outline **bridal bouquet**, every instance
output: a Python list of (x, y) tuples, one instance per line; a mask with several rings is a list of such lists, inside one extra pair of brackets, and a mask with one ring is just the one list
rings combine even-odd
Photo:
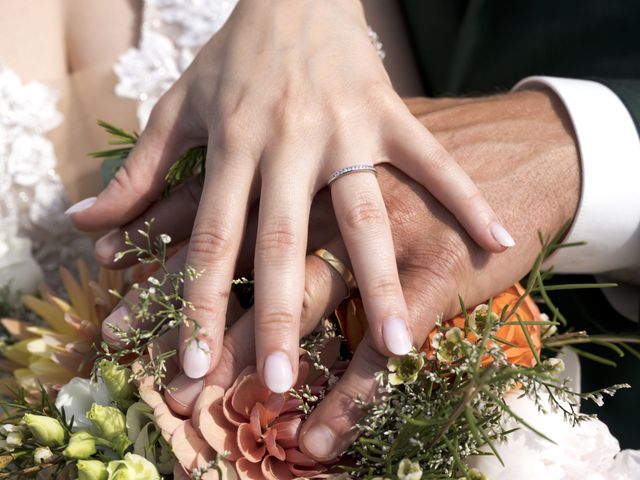
[[(176, 273), (167, 268), (169, 237), (150, 238), (149, 230), (140, 232), (149, 242), (137, 246), (127, 237), (128, 250), (118, 255), (136, 255), (139, 265), (126, 274), (102, 271), (95, 281), (82, 263), (77, 278), (63, 268), (60, 275), (67, 293), (60, 296), (43, 286), (39, 296), (24, 296), (21, 306), (3, 308), (2, 331), (0, 369), (3, 416), (0, 420), (0, 478), (107, 480), (200, 479), (277, 479), (310, 478), (415, 480), (422, 479), (483, 479), (488, 471), (513, 471), (524, 461), (513, 452), (533, 442), (523, 431), (537, 439), (536, 461), (549, 465), (560, 479), (566, 463), (543, 454), (555, 448), (553, 434), (542, 419), (555, 415), (576, 440), (597, 430), (596, 448), (610, 445), (592, 466), (594, 471), (619, 472), (618, 479), (640, 466), (640, 455), (619, 452), (605, 426), (593, 417), (579, 412), (580, 401), (600, 402), (625, 384), (587, 393), (576, 391), (563, 373), (562, 351), (587, 342), (599, 343), (619, 354), (622, 347), (640, 356), (629, 344), (639, 342), (634, 338), (612, 338), (562, 330), (566, 320), (549, 300), (540, 267), (544, 258), (558, 246), (556, 240), (541, 241), (542, 251), (525, 282), (469, 309), (460, 298), (461, 316), (450, 320), (437, 319), (435, 328), (422, 347), (401, 358), (390, 358), (386, 368), (377, 373), (377, 395), (373, 401), (358, 400), (364, 416), (355, 426), (358, 440), (332, 463), (320, 463), (305, 454), (298, 444), (299, 428), (343, 374), (368, 325), (358, 295), (349, 298), (311, 334), (300, 340), (300, 375), (291, 391), (274, 395), (259, 380), (254, 367), (247, 367), (228, 388), (204, 386), (189, 417), (181, 416), (164, 399), (177, 366), (177, 346), (166, 340), (177, 327), (189, 321), (181, 292), (184, 282), (200, 274), (188, 265)], [(131, 328), (117, 332), (123, 348), (115, 350), (100, 339), (101, 323), (129, 289), (136, 290), (138, 302), (131, 304)], [(177, 180), (201, 171), (202, 150), (192, 150), (171, 173)], [(236, 282), (250, 299), (251, 281), (242, 278)], [(533, 298), (543, 300), (552, 318), (540, 312)], [(511, 446), (509, 438), (518, 438), (518, 446)]]

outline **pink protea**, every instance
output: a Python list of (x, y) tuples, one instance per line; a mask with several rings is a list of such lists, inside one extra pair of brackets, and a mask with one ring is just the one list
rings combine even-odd
[[(289, 394), (274, 394), (265, 387), (258, 377), (254, 367), (248, 367), (238, 377), (232, 386), (227, 390), (215, 385), (205, 386), (194, 407), (192, 417), (185, 420), (172, 413), (161, 394), (153, 389), (153, 381), (145, 382), (140, 386), (141, 397), (153, 408), (156, 422), (171, 445), (184, 473), (205, 467), (216, 458), (216, 452), (226, 452), (226, 459), (233, 463), (239, 478), (249, 480), (287, 480), (301, 477), (315, 478), (328, 471), (328, 466), (320, 464), (299, 450), (298, 435), (304, 416), (300, 408), (302, 402)], [(319, 393), (327, 387), (327, 379), (323, 372), (313, 368), (307, 358), (302, 356), (300, 364), (297, 386), (309, 385), (313, 393)], [(331, 368), (337, 360), (340, 343), (337, 339), (327, 343), (322, 354), (322, 363)], [(202, 478), (218, 479), (217, 472), (212, 471)]]

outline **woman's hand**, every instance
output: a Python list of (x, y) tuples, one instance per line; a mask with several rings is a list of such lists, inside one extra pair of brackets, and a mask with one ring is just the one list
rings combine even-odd
[[(128, 161), (94, 203), (88, 200), (69, 209), (75, 226), (88, 231), (119, 227), (154, 209), (165, 186), (164, 176), (172, 163), (187, 147), (207, 143), (206, 176), (195, 219), (189, 210), (188, 187), (175, 197), (174, 211), (176, 224), (187, 225), (194, 220), (186, 262), (204, 273), (186, 286), (185, 297), (192, 303), (196, 340), (191, 328), (182, 328), (181, 363), (188, 377), (199, 378), (210, 372), (220, 359), (228, 295), (250, 205), (260, 196), (255, 257), (255, 314), (257, 370), (273, 392), (287, 391), (297, 376), (299, 324), (304, 297), (304, 271), (310, 205), (315, 194), (326, 185), (330, 174), (346, 166), (391, 163), (429, 189), (457, 218), (477, 243), (489, 251), (500, 252), (514, 243), (474, 184), (429, 132), (411, 114), (393, 90), (385, 70), (369, 40), (361, 5), (355, 0), (241, 0), (226, 25), (205, 47), (180, 80), (160, 100)], [(375, 346), (383, 355), (407, 353), (413, 342), (407, 326), (408, 314), (399, 279), (390, 227), (376, 176), (363, 172), (338, 178), (331, 186), (331, 196), (337, 221), (362, 294)], [(121, 230), (106, 238), (101, 245), (120, 241)]]

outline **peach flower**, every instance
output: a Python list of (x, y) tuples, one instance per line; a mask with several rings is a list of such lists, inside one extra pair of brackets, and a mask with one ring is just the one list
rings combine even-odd
[[(227, 390), (215, 385), (205, 387), (195, 405), (191, 419), (182, 419), (171, 412), (161, 393), (154, 389), (153, 379), (147, 379), (139, 386), (142, 399), (154, 409), (154, 417), (164, 436), (170, 443), (181, 467), (176, 470), (176, 478), (183, 478), (195, 469), (202, 469), (216, 459), (216, 453), (226, 453), (226, 459), (233, 463), (238, 477), (243, 480), (286, 480), (300, 477), (315, 478), (328, 470), (326, 465), (319, 464), (299, 449), (298, 438), (299, 429), (304, 420), (304, 414), (300, 408), (301, 401), (288, 393), (276, 394), (269, 391), (258, 378), (255, 367), (248, 367), (238, 377), (232, 386)], [(308, 358), (302, 355), (296, 389), (307, 384), (315, 395), (327, 388), (327, 379), (323, 372), (313, 368)], [(332, 339), (325, 346), (321, 355), (322, 363), (329, 368), (335, 367), (340, 347), (340, 339)], [(202, 478), (206, 480), (216, 480), (220, 477), (217, 471), (210, 470)]]

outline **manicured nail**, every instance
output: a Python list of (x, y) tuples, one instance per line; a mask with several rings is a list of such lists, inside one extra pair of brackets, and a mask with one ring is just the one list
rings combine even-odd
[(118, 251), (123, 246), (122, 235), (119, 229), (113, 229), (105, 235), (98, 240), (95, 245), (95, 250), (97, 255), (101, 257), (105, 257), (108, 255)]
[(312, 427), (304, 434), (302, 440), (307, 451), (317, 459), (321, 459), (322, 460), (331, 458), (333, 453), (335, 441), (335, 436), (331, 429), (324, 425), (320, 424)]
[(65, 211), (65, 215), (69, 216), (73, 214), (87, 209), (94, 205), (98, 197), (89, 197), (78, 202), (70, 207)]
[(116, 345), (124, 343), (122, 336), (117, 333), (123, 330), (127, 330), (130, 326), (131, 318), (131, 311), (124, 305), (120, 305), (103, 321), (102, 328), (102, 335), (104, 340), (111, 345)]
[(511, 235), (507, 231), (503, 226), (497, 223), (493, 223), (490, 228), (491, 233), (495, 240), (502, 246), (508, 248), (515, 246), (515, 242)]
[(384, 321), (383, 330), (383, 340), (388, 350), (395, 355), (404, 355), (410, 352), (412, 345), (411, 337), (404, 321), (397, 317), (389, 317)]
[(194, 339), (189, 342), (184, 352), (183, 359), (183, 366), (184, 372), (189, 378), (196, 379), (203, 377), (209, 370), (211, 362), (211, 355), (208, 345), (202, 341)]
[(293, 385), (293, 376), (292, 367), (288, 355), (282, 352), (275, 352), (267, 356), (264, 365), (264, 377), (266, 386), (274, 393), (283, 393), (288, 391)]
[(168, 388), (165, 392), (165, 398), (172, 403), (171, 408), (177, 413), (181, 415), (186, 415), (190, 414), (197, 399), (204, 387), (204, 379), (192, 379), (184, 375), (177, 375), (170, 383)]

